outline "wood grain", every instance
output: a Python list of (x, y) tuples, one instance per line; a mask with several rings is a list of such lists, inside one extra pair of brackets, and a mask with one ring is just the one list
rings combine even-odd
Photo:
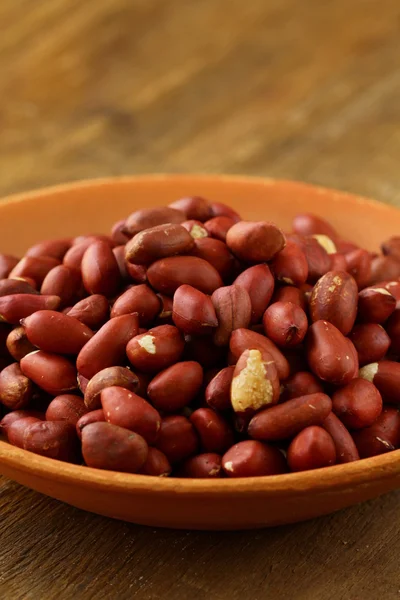
[[(0, 4), (0, 140), (0, 195), (80, 178), (157, 171), (246, 173), (304, 180), (368, 195), (400, 205), (400, 70), (400, 4), (397, 0), (338, 0), (334, 2), (283, 0), (202, 0), (197, 2), (185, 0), (85, 0), (3, 0)], [(305, 600), (399, 598), (398, 492), (320, 520), (266, 531), (231, 533), (201, 533), (155, 530), (116, 522), (80, 512), (3, 480), (0, 489), (0, 596), (8, 600), (29, 599), (97, 598), (184, 599), (288, 599)]]

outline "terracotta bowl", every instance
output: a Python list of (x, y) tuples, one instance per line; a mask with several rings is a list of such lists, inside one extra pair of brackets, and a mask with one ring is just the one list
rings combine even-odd
[[(11, 446), (3, 441), (0, 445), (0, 471), (7, 477), (40, 492), (80, 508), (110, 517), (147, 525), (180, 528), (209, 529), (233, 529), (263, 527), (299, 521), (326, 514), (375, 497), (400, 487), (400, 450), (349, 464), (294, 474), (244, 479), (228, 479), (213, 481), (157, 478), (97, 470), (68, 464), (41, 457)], [(301, 211), (309, 211), (327, 218), (339, 231), (343, 237), (351, 239), (372, 250), (377, 249), (381, 240), (400, 232), (400, 212), (392, 207), (352, 195), (297, 183), (239, 177), (209, 176), (154, 176), (145, 177), (99, 180), (60, 186), (11, 197), (0, 203), (0, 251), (21, 254), (33, 243), (44, 238), (94, 232), (108, 232), (112, 223), (140, 207), (167, 203), (182, 196), (197, 194), (214, 200), (226, 202), (250, 219), (271, 219), (287, 230), (294, 215)]]

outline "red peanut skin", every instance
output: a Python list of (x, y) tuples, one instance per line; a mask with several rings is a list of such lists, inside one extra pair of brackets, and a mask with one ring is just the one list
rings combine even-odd
[(125, 282), (129, 280), (130, 278), (127, 267), (127, 264), (125, 258), (125, 245), (120, 245), (112, 249), (114, 255), (117, 262), (121, 278)]
[(161, 306), (159, 298), (157, 296), (149, 286), (145, 284), (135, 286), (131, 287), (118, 297), (113, 306), (111, 312), (111, 318), (127, 314), (137, 313), (139, 318), (139, 325), (143, 327), (153, 322), (153, 321), (160, 311)]
[(130, 263), (126, 263), (126, 268), (128, 276), (128, 280), (132, 281), (135, 283), (147, 283), (147, 268), (142, 265), (135, 265)]
[(82, 436), (82, 432), (83, 428), (91, 423), (102, 422), (106, 421), (103, 409), (99, 409), (87, 412), (82, 416), (79, 419), (76, 424), (76, 432), (80, 440)]
[(325, 321), (318, 321), (309, 327), (307, 338), (307, 357), (311, 371), (320, 379), (338, 385), (345, 385), (351, 381), (357, 375), (358, 369), (358, 359), (356, 351), (349, 339), (344, 337), (342, 333), (333, 325)]
[(248, 477), (283, 474), (287, 472), (287, 467), (285, 459), (281, 452), (276, 448), (258, 441), (250, 440), (245, 440), (234, 445), (226, 452), (222, 458), (222, 467), (225, 474), (229, 477)]
[(68, 316), (76, 318), (91, 329), (97, 330), (109, 317), (109, 304), (107, 299), (105, 296), (98, 294), (94, 294), (77, 302), (67, 313)]
[(108, 470), (133, 473), (137, 473), (144, 465), (148, 455), (148, 446), (145, 440), (139, 435), (131, 431), (106, 422), (96, 422), (85, 426), (81, 433), (82, 437), (82, 453), (86, 464), (90, 467)]
[(387, 281), (382, 281), (377, 283), (372, 286), (373, 287), (383, 288), (390, 292), (395, 298), (397, 302), (400, 300), (400, 281), (394, 280), (391, 280)]
[(248, 292), (250, 298), (252, 311), (251, 312), (251, 324), (259, 323), (270, 301), (274, 291), (274, 279), (267, 264), (260, 264), (249, 268), (240, 273), (233, 283), (243, 288)]
[(25, 255), (35, 257), (52, 257), (59, 260), (62, 260), (65, 254), (71, 245), (71, 238), (65, 238), (63, 239), (59, 239), (45, 240), (38, 243), (34, 245), (29, 248)]
[[(27, 417), (36, 419), (28, 422), (35, 422), (40, 420), (44, 420), (44, 413), (36, 410), (15, 410), (8, 413), (4, 416), (0, 422), (0, 434), (4, 436), (8, 440), (8, 430), (11, 425), (18, 420), (27, 418)], [(22, 446), (22, 437), (21, 439), (21, 448)]]
[(344, 336), (350, 332), (354, 325), (357, 313), (357, 309), (358, 291), (357, 284), (353, 277), (344, 271), (330, 271), (317, 281), (312, 291), (309, 304), (310, 315), (313, 322), (323, 320), (332, 323)]
[(334, 442), (336, 450), (336, 461), (341, 464), (354, 461), (360, 458), (357, 448), (352, 437), (347, 429), (343, 424), (332, 411), (326, 418), (322, 424), (322, 426), (331, 436)]
[(218, 346), (225, 346), (229, 344), (229, 340), (232, 333), (235, 329), (242, 328), (246, 328), (250, 325), (252, 309), (251, 300), (247, 290), (236, 284), (236, 285), (221, 287), (212, 294), (211, 299), (215, 309), (217, 321), (217, 328), (213, 337), (214, 343)]
[(188, 284), (206, 294), (212, 294), (215, 290), (223, 285), (222, 279), (218, 272), (211, 264), (200, 258), (193, 256), (176, 256), (159, 260), (152, 264), (147, 271), (147, 277), (150, 284), (154, 288), (159, 292), (171, 295), (182, 285)]
[(247, 263), (257, 263), (266, 262), (270, 260), (285, 247), (286, 240), (282, 231), (273, 223), (265, 221), (255, 222), (245, 221), (241, 221), (230, 228), (226, 236), (226, 242), (228, 247), (237, 258)]
[(290, 470), (296, 472), (326, 467), (332, 465), (336, 462), (336, 450), (334, 442), (332, 438), (326, 430), (318, 426), (310, 426), (301, 431), (292, 441), (289, 446), (287, 452), (287, 459)]
[[(372, 378), (364, 376), (360, 370), (360, 376), (367, 379), (373, 383), (380, 393), (384, 402), (391, 404), (400, 404), (400, 364), (394, 361), (383, 360), (376, 363), (377, 370)], [(364, 369), (368, 369), (367, 365)]]
[(63, 260), (63, 264), (69, 268), (80, 272), (83, 256), (90, 245), (95, 241), (92, 237), (81, 242), (82, 243), (72, 245), (70, 249), (65, 253)]
[(329, 255), (330, 256), (331, 264), (330, 269), (334, 271), (347, 271), (347, 265), (345, 257), (343, 254), (337, 252)]
[(231, 336), (229, 346), (235, 360), (237, 361), (243, 352), (248, 349), (258, 349), (266, 352), (270, 354), (275, 362), (278, 374), (279, 380), (283, 381), (288, 378), (290, 371), (289, 363), (281, 352), (271, 340), (260, 334), (244, 328), (234, 330)]
[(290, 240), (295, 242), (303, 252), (306, 258), (308, 266), (308, 276), (307, 281), (312, 284), (313, 284), (321, 277), (331, 269), (331, 261), (330, 257), (326, 251), (314, 237), (301, 237), (296, 234), (290, 236)]
[(379, 288), (366, 288), (359, 293), (358, 302), (358, 311), (357, 316), (359, 321), (370, 323), (384, 323), (396, 309), (396, 299), (388, 291), (383, 288), (380, 291)]
[(63, 421), (68, 423), (75, 427), (80, 419), (89, 412), (83, 400), (80, 396), (69, 394), (56, 396), (50, 403), (46, 411), (45, 417), (47, 421)]
[(87, 244), (87, 247), (92, 244), (96, 242), (101, 241), (107, 243), (113, 249), (114, 243), (110, 236), (102, 234), (85, 234), (83, 235), (79, 235), (71, 240), (72, 245)]
[(321, 384), (312, 373), (303, 371), (299, 371), (286, 380), (284, 384), (279, 398), (279, 402), (284, 402), (309, 394), (324, 393), (324, 390)]
[(400, 240), (399, 236), (393, 236), (382, 243), (381, 246), (382, 253), (385, 255), (389, 255), (398, 260), (400, 260)]
[(79, 272), (62, 264), (57, 266), (50, 270), (44, 279), (41, 288), (41, 294), (54, 295), (60, 297), (61, 302), (60, 306), (63, 307), (69, 306), (77, 300), (82, 283), (81, 277)]
[(33, 385), (29, 378), (23, 374), (18, 363), (14, 363), (1, 370), (0, 374), (0, 403), (9, 409), (14, 410), (26, 408), (29, 404), (33, 395)]
[(81, 270), (83, 285), (89, 294), (101, 294), (109, 298), (117, 293), (121, 281), (121, 277), (118, 264), (110, 246), (107, 242), (97, 241), (90, 245), (84, 253), (81, 264)]
[(190, 458), (185, 461), (180, 471), (180, 475), (187, 478), (198, 478), (207, 479), (220, 478), (222, 469), (221, 462), (222, 464), (222, 458), (218, 453), (204, 453)]
[(193, 335), (204, 335), (211, 334), (218, 324), (215, 308), (210, 297), (189, 285), (182, 285), (176, 291), (173, 298), (173, 311), (172, 316), (174, 324), (182, 331), (186, 334)]
[(172, 412), (180, 410), (194, 399), (200, 391), (203, 381), (203, 370), (200, 364), (194, 361), (178, 362), (157, 374), (148, 385), (147, 392), (149, 398), (154, 406), (159, 410), (166, 412)]
[(161, 427), (156, 446), (158, 449), (164, 453), (171, 464), (175, 464), (184, 460), (195, 454), (198, 450), (199, 444), (198, 438), (192, 423), (184, 416), (175, 415), (173, 416), (168, 416), (162, 419)]
[(0, 297), (7, 296), (15, 294), (31, 294), (38, 295), (39, 293), (36, 289), (25, 280), (21, 279), (0, 279)]
[(211, 218), (204, 223), (204, 227), (210, 236), (219, 240), (225, 242), (227, 234), (230, 228), (235, 224), (235, 220), (231, 219), (229, 216), (220, 216)]
[(184, 349), (184, 340), (180, 332), (176, 327), (169, 325), (164, 325), (154, 328), (143, 334), (138, 335), (129, 342), (126, 349), (127, 356), (132, 365), (137, 369), (145, 373), (155, 373), (164, 369), (177, 362), (180, 358)]
[(298, 288), (291, 286), (285, 286), (276, 289), (272, 297), (272, 303), (283, 302), (289, 302), (295, 304), (300, 307), (303, 311), (307, 310), (308, 303), (306, 301), (305, 296), (302, 290)]
[(97, 373), (105, 368), (118, 365), (126, 360), (126, 355), (125, 350), (128, 342), (137, 335), (139, 327), (139, 323), (137, 315), (124, 315), (113, 318), (100, 328), (100, 329), (81, 350), (77, 358), (77, 370), (85, 377), (90, 379)]
[(228, 410), (231, 408), (230, 393), (231, 384), (235, 370), (235, 366), (229, 366), (219, 371), (213, 378), (207, 386), (205, 393), (205, 398), (207, 403), (212, 409), (223, 412)]
[(19, 261), (19, 262), (12, 270), (9, 274), (9, 278), (27, 277), (31, 278), (40, 286), (49, 271), (60, 263), (60, 261), (51, 257), (34, 257), (26, 256)]
[(0, 252), (0, 279), (6, 278), (15, 266), (18, 264), (19, 260), (18, 258), (10, 255), (2, 254)]
[(318, 393), (299, 397), (263, 410), (256, 414), (249, 423), (248, 430), (250, 437), (259, 440), (272, 441), (289, 439), (298, 433), (306, 427), (313, 425), (321, 425), (332, 409), (332, 403), (330, 398), (324, 394)]
[(148, 451), (148, 455), (146, 460), (142, 468), (137, 472), (143, 475), (146, 475), (160, 477), (165, 477), (170, 475), (172, 471), (172, 467), (166, 456), (159, 450), (157, 448), (149, 447)]
[(235, 211), (229, 206), (223, 203), (215, 202), (210, 204), (211, 216), (215, 217), (216, 216), (228, 216), (236, 222), (238, 222), (242, 220), (239, 214)]
[(149, 265), (160, 259), (189, 252), (194, 246), (194, 240), (187, 230), (179, 224), (165, 224), (144, 230), (136, 234), (126, 245), (125, 257), (127, 262), (142, 265)]
[(101, 401), (106, 421), (113, 424), (135, 432), (142, 436), (148, 444), (152, 445), (156, 442), (161, 425), (161, 418), (157, 410), (153, 407), (145, 400), (131, 391), (121, 387), (113, 386), (104, 389), (101, 393)]
[(50, 394), (57, 395), (77, 389), (77, 373), (75, 367), (70, 361), (63, 357), (38, 350), (27, 355), (21, 360), (20, 365), (22, 372), (42, 389)]
[[(390, 350), (398, 356), (400, 353), (400, 309), (396, 309), (390, 317), (385, 325), (385, 328), (390, 340)], [(380, 359), (374, 359), (368, 362), (373, 362)], [(383, 354), (380, 358), (383, 358)]]
[(60, 298), (57, 296), (53, 296), (30, 294), (14, 294), (12, 295), (0, 297), (0, 321), (5, 321), (12, 324), (19, 324), (20, 320), (29, 316), (39, 310), (56, 310), (60, 305)]
[(302, 213), (295, 216), (292, 222), (293, 231), (298, 234), (304, 236), (309, 236), (317, 234), (325, 235), (334, 240), (337, 238), (337, 233), (333, 227), (326, 221), (322, 218), (309, 213)]
[[(349, 338), (354, 345), (357, 352), (360, 366), (379, 361), (385, 356), (391, 344), (391, 339), (388, 334), (381, 325), (373, 323), (366, 323), (364, 324), (359, 324), (355, 326), (349, 336)], [(388, 330), (390, 334), (389, 324), (387, 324)]]
[(85, 344), (92, 338), (93, 332), (85, 325), (76, 319), (58, 312), (49, 310), (38, 311), (23, 320), (23, 325), (25, 329), (28, 339), (33, 345), (46, 352), (60, 354), (68, 354), (77, 355)]
[(370, 271), (370, 275), (369, 279), (365, 285), (374, 285), (380, 281), (387, 280), (395, 280), (400, 278), (400, 261), (396, 259), (392, 256), (378, 256), (372, 260), (371, 265)]
[(212, 265), (217, 271), (225, 283), (234, 275), (236, 260), (229, 250), (225, 243), (217, 239), (206, 237), (195, 239), (195, 244), (190, 253), (193, 256), (203, 259)]
[(358, 286), (358, 289), (362, 289), (368, 285), (371, 279), (371, 258), (369, 252), (363, 249), (358, 248), (345, 254), (347, 270), (354, 278)]
[(111, 238), (112, 242), (118, 246), (123, 246), (130, 240), (130, 236), (124, 233), (123, 231), (125, 227), (125, 219), (117, 221), (112, 227), (111, 232)]
[(332, 410), (336, 415), (344, 424), (348, 429), (360, 429), (370, 426), (378, 418), (382, 411), (382, 398), (376, 387), (371, 382), (357, 378), (335, 392), (332, 397)]
[(125, 222), (123, 232), (127, 234), (131, 237), (143, 230), (168, 223), (179, 224), (187, 219), (185, 213), (174, 208), (162, 206), (163, 207), (148, 208), (140, 209), (129, 215)]
[(6, 434), (7, 441), (12, 445), (20, 448), (24, 448), (24, 436), (25, 432), (29, 426), (35, 423), (42, 423), (41, 419), (34, 416), (27, 416), (16, 419), (7, 425)]
[(190, 421), (194, 426), (199, 436), (202, 450), (205, 452), (215, 452), (220, 454), (224, 453), (227, 449), (233, 445), (233, 431), (223, 417), (222, 417), (210, 408), (199, 408), (190, 415)]
[(191, 219), (186, 221), (181, 224), (189, 233), (193, 239), (200, 239), (208, 237), (208, 233), (204, 226), (203, 221)]
[(308, 321), (305, 313), (302, 308), (290, 302), (277, 302), (269, 306), (265, 312), (263, 318), (263, 327), (266, 336), (279, 346), (284, 347), (291, 347), (296, 346), (302, 342), (306, 334), (308, 326)]
[(6, 345), (7, 349), (10, 354), (15, 360), (19, 362), (25, 355), (37, 349), (31, 344), (27, 338), (25, 330), (22, 326), (19, 327), (15, 327), (8, 335), (6, 341)]
[(397, 408), (385, 407), (376, 421), (369, 427), (353, 433), (353, 438), (361, 458), (365, 458), (382, 454), (394, 450), (400, 446), (400, 413)]
[(298, 286), (306, 282), (308, 277), (308, 263), (305, 255), (303, 251), (295, 242), (288, 240), (285, 247), (275, 256), (271, 264), (272, 271), (277, 279), (282, 282), (291, 285)]
[(57, 460), (74, 463), (78, 463), (80, 454), (78, 440), (74, 426), (64, 421), (52, 421), (48, 422), (39, 422), (33, 423), (25, 429), (23, 437), (23, 448), (36, 454)]
[(91, 410), (97, 409), (101, 407), (100, 396), (102, 390), (108, 387), (116, 386), (125, 388), (136, 393), (138, 390), (139, 384), (139, 380), (135, 373), (127, 368), (117, 366), (104, 368), (91, 378), (86, 387), (84, 394), (84, 401), (86, 406)]
[(212, 210), (207, 200), (201, 197), (197, 196), (190, 197), (185, 197), (180, 199), (173, 202), (168, 205), (169, 207), (180, 211), (184, 213), (187, 219), (194, 220), (205, 221), (213, 216), (218, 216), (212, 214)]

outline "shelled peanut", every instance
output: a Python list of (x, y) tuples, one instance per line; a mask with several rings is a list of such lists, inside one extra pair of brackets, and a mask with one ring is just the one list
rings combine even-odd
[(318, 216), (298, 214), (286, 236), (275, 223), (243, 221), (231, 207), (190, 196), (163, 207), (140, 209), (112, 226), (110, 235), (91, 234), (37, 243), (21, 258), (0, 254), (0, 401), (2, 412), (1, 433), (11, 444), (47, 457), (92, 467), (145, 475), (199, 478), (243, 477), (282, 474), (346, 463), (400, 448), (400, 238), (392, 238), (382, 243), (382, 255), (375, 255), (340, 237), (333, 227)]

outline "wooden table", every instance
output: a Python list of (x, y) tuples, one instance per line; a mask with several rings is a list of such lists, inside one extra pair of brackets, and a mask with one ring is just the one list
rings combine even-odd
[[(2, 0), (0, 7), (0, 193), (4, 194), (75, 179), (143, 172), (215, 172), (244, 173), (305, 180), (373, 196), (386, 202), (400, 203), (400, 5), (398, 0), (307, 0), (220, 0)], [(218, 533), (157, 530), (108, 520), (76, 510), (2, 479), (0, 490), (0, 597), (9, 600), (92, 599), (250, 600), (340, 600), (399, 599), (399, 493), (311, 522), (264, 531)]]

